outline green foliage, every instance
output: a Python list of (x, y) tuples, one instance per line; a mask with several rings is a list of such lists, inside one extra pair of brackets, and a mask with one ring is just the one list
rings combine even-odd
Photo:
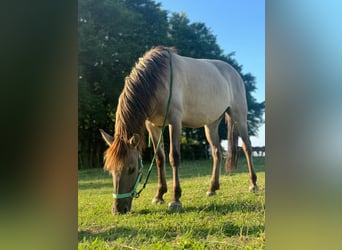
[(79, 137), (79, 168), (102, 166), (102, 156), (105, 146), (97, 129), (102, 128), (113, 134), (113, 124), (118, 97), (123, 87), (124, 79), (129, 73), (137, 58), (156, 44), (164, 44), (167, 34), (167, 12), (160, 9), (160, 5), (148, 0), (121, 1), (91, 0), (80, 0), (79, 5), (79, 17), (78, 21), (79, 43), (79, 121), (78, 125)]
[(139, 198), (133, 201), (132, 211), (126, 215), (115, 216), (111, 215), (112, 195), (112, 181), (110, 176), (101, 170), (79, 170), (78, 217), (78, 233), (79, 249), (264, 249), (265, 239), (265, 189), (264, 157), (256, 157), (254, 162), (258, 177), (259, 192), (255, 193), (248, 192), (248, 175), (246, 162), (243, 158), (239, 160), (239, 166), (237, 171), (230, 175), (221, 175), (220, 179), (221, 187), (216, 196), (207, 198), (205, 195), (210, 183), (211, 167), (212, 163), (208, 161), (188, 161), (182, 162), (181, 175), (181, 182), (183, 193), (181, 200), (183, 204), (183, 210), (179, 213), (172, 213), (167, 210), (167, 203), (172, 188), (172, 175), (169, 165), (166, 173), (169, 192), (165, 194), (166, 204), (160, 205), (152, 205), (151, 201), (157, 189), (157, 172), (153, 171), (148, 185)]
[[(255, 89), (255, 78), (250, 74), (242, 74), (242, 68), (233, 57), (234, 53), (224, 55), (222, 50), (217, 43), (216, 38), (204, 23), (191, 23), (184, 13), (173, 13), (169, 19), (166, 11), (161, 8), (161, 4), (151, 0), (119, 0), (115, 1), (103, 0), (79, 0), (78, 5), (78, 37), (79, 49), (78, 53), (79, 69), (79, 111), (78, 123), (79, 141), (79, 168), (98, 167), (102, 165), (102, 157), (105, 146), (98, 131), (99, 127), (113, 134), (115, 113), (118, 99), (124, 84), (124, 79), (130, 72), (136, 60), (147, 50), (157, 45), (175, 46), (182, 55), (200, 58), (214, 58), (226, 61), (231, 64), (240, 72), (246, 84), (249, 113), (248, 116), (249, 128), (251, 135), (256, 134), (258, 128), (262, 121), (261, 117), (264, 111), (264, 103), (259, 103), (253, 98), (252, 93)], [(197, 129), (193, 130), (185, 129), (185, 134), (193, 137), (188, 138), (201, 143), (204, 139), (204, 129)], [(221, 138), (225, 138), (226, 128), (223, 121), (220, 131)]]
[(169, 21), (170, 26), (169, 31), (169, 44), (176, 47), (179, 51), (181, 55), (186, 56), (197, 58), (206, 58), (217, 59), (221, 56), (222, 52), (216, 41), (216, 37), (212, 33), (206, 26), (204, 23), (194, 23), (190, 24), (190, 20), (186, 16), (186, 14), (182, 12), (183, 13), (173, 13), (173, 14)]

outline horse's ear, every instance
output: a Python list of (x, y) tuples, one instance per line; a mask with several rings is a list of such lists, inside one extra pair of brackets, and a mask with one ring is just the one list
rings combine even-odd
[(140, 135), (138, 134), (132, 134), (134, 135), (130, 138), (129, 142), (131, 146), (136, 147), (137, 147), (140, 141)]
[(111, 136), (101, 129), (99, 129), (100, 132), (102, 137), (108, 146), (112, 146), (111, 145), (113, 142), (113, 137)]

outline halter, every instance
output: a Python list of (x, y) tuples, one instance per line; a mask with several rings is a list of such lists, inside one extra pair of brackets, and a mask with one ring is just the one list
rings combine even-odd
[(139, 155), (139, 162), (140, 166), (139, 169), (139, 173), (136, 181), (132, 191), (128, 193), (118, 194), (113, 193), (113, 198), (116, 199), (129, 198), (133, 197), (134, 198), (138, 198), (140, 194), (141, 190), (138, 192), (136, 191), (139, 184), (142, 178), (142, 170), (144, 167), (141, 157)]
[(154, 155), (151, 161), (150, 167), (149, 167), (145, 181), (142, 188), (138, 191), (137, 190), (138, 186), (141, 181), (142, 177), (142, 171), (144, 167), (143, 163), (142, 162), (141, 156), (139, 156), (139, 173), (132, 191), (128, 193), (119, 194), (113, 193), (113, 198), (115, 199), (132, 198), (138, 198), (143, 190), (145, 188), (151, 173), (153, 167), (157, 152), (159, 148), (161, 141), (166, 125), (166, 121), (168, 113), (169, 113), (172, 94), (173, 80), (172, 56), (171, 52), (169, 48), (167, 48), (170, 60), (170, 89), (167, 106), (166, 112), (162, 127), (162, 130), (158, 139), (158, 140)]

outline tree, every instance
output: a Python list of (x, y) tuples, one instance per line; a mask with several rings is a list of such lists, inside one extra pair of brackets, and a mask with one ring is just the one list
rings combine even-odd
[(80, 167), (96, 167), (102, 164), (102, 157), (105, 146), (97, 129), (102, 128), (112, 133), (117, 101), (123, 87), (124, 79), (129, 73), (136, 60), (147, 50), (157, 44), (164, 44), (167, 37), (168, 24), (166, 11), (160, 9), (160, 5), (150, 0), (119, 0), (115, 1), (101, 0), (80, 0), (78, 5), (79, 11), (78, 27), (79, 39), (79, 51), (78, 55), (79, 63), (79, 121), (78, 125), (79, 139), (79, 151)]
[(169, 21), (169, 31), (168, 35), (169, 41), (168, 41), (171, 46), (175, 46), (183, 56), (198, 58), (209, 58), (216, 59), (221, 56), (222, 52), (216, 41), (216, 37), (212, 33), (206, 26), (204, 23), (196, 23), (190, 24), (190, 20), (186, 16), (186, 14), (182, 12), (183, 13), (173, 13)]

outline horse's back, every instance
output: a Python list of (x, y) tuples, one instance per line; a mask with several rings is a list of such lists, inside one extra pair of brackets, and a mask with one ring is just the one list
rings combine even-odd
[(225, 62), (217, 60), (210, 60), (217, 68), (223, 76), (226, 79), (229, 86), (230, 91), (230, 95), (229, 96), (230, 100), (229, 107), (239, 110), (237, 112), (244, 114), (247, 110), (247, 102), (246, 97), (245, 86), (243, 81), (239, 73), (229, 64)]
[(242, 100), (242, 105), (244, 105), (245, 93), (244, 85), (238, 72), (231, 66), (223, 61), (204, 59), (197, 59), (180, 56), (176, 56), (175, 70), (177, 71), (175, 75), (175, 82), (182, 91), (180, 99), (183, 105), (183, 123), (193, 127), (208, 124), (216, 120), (225, 112), (227, 108), (235, 105)]

